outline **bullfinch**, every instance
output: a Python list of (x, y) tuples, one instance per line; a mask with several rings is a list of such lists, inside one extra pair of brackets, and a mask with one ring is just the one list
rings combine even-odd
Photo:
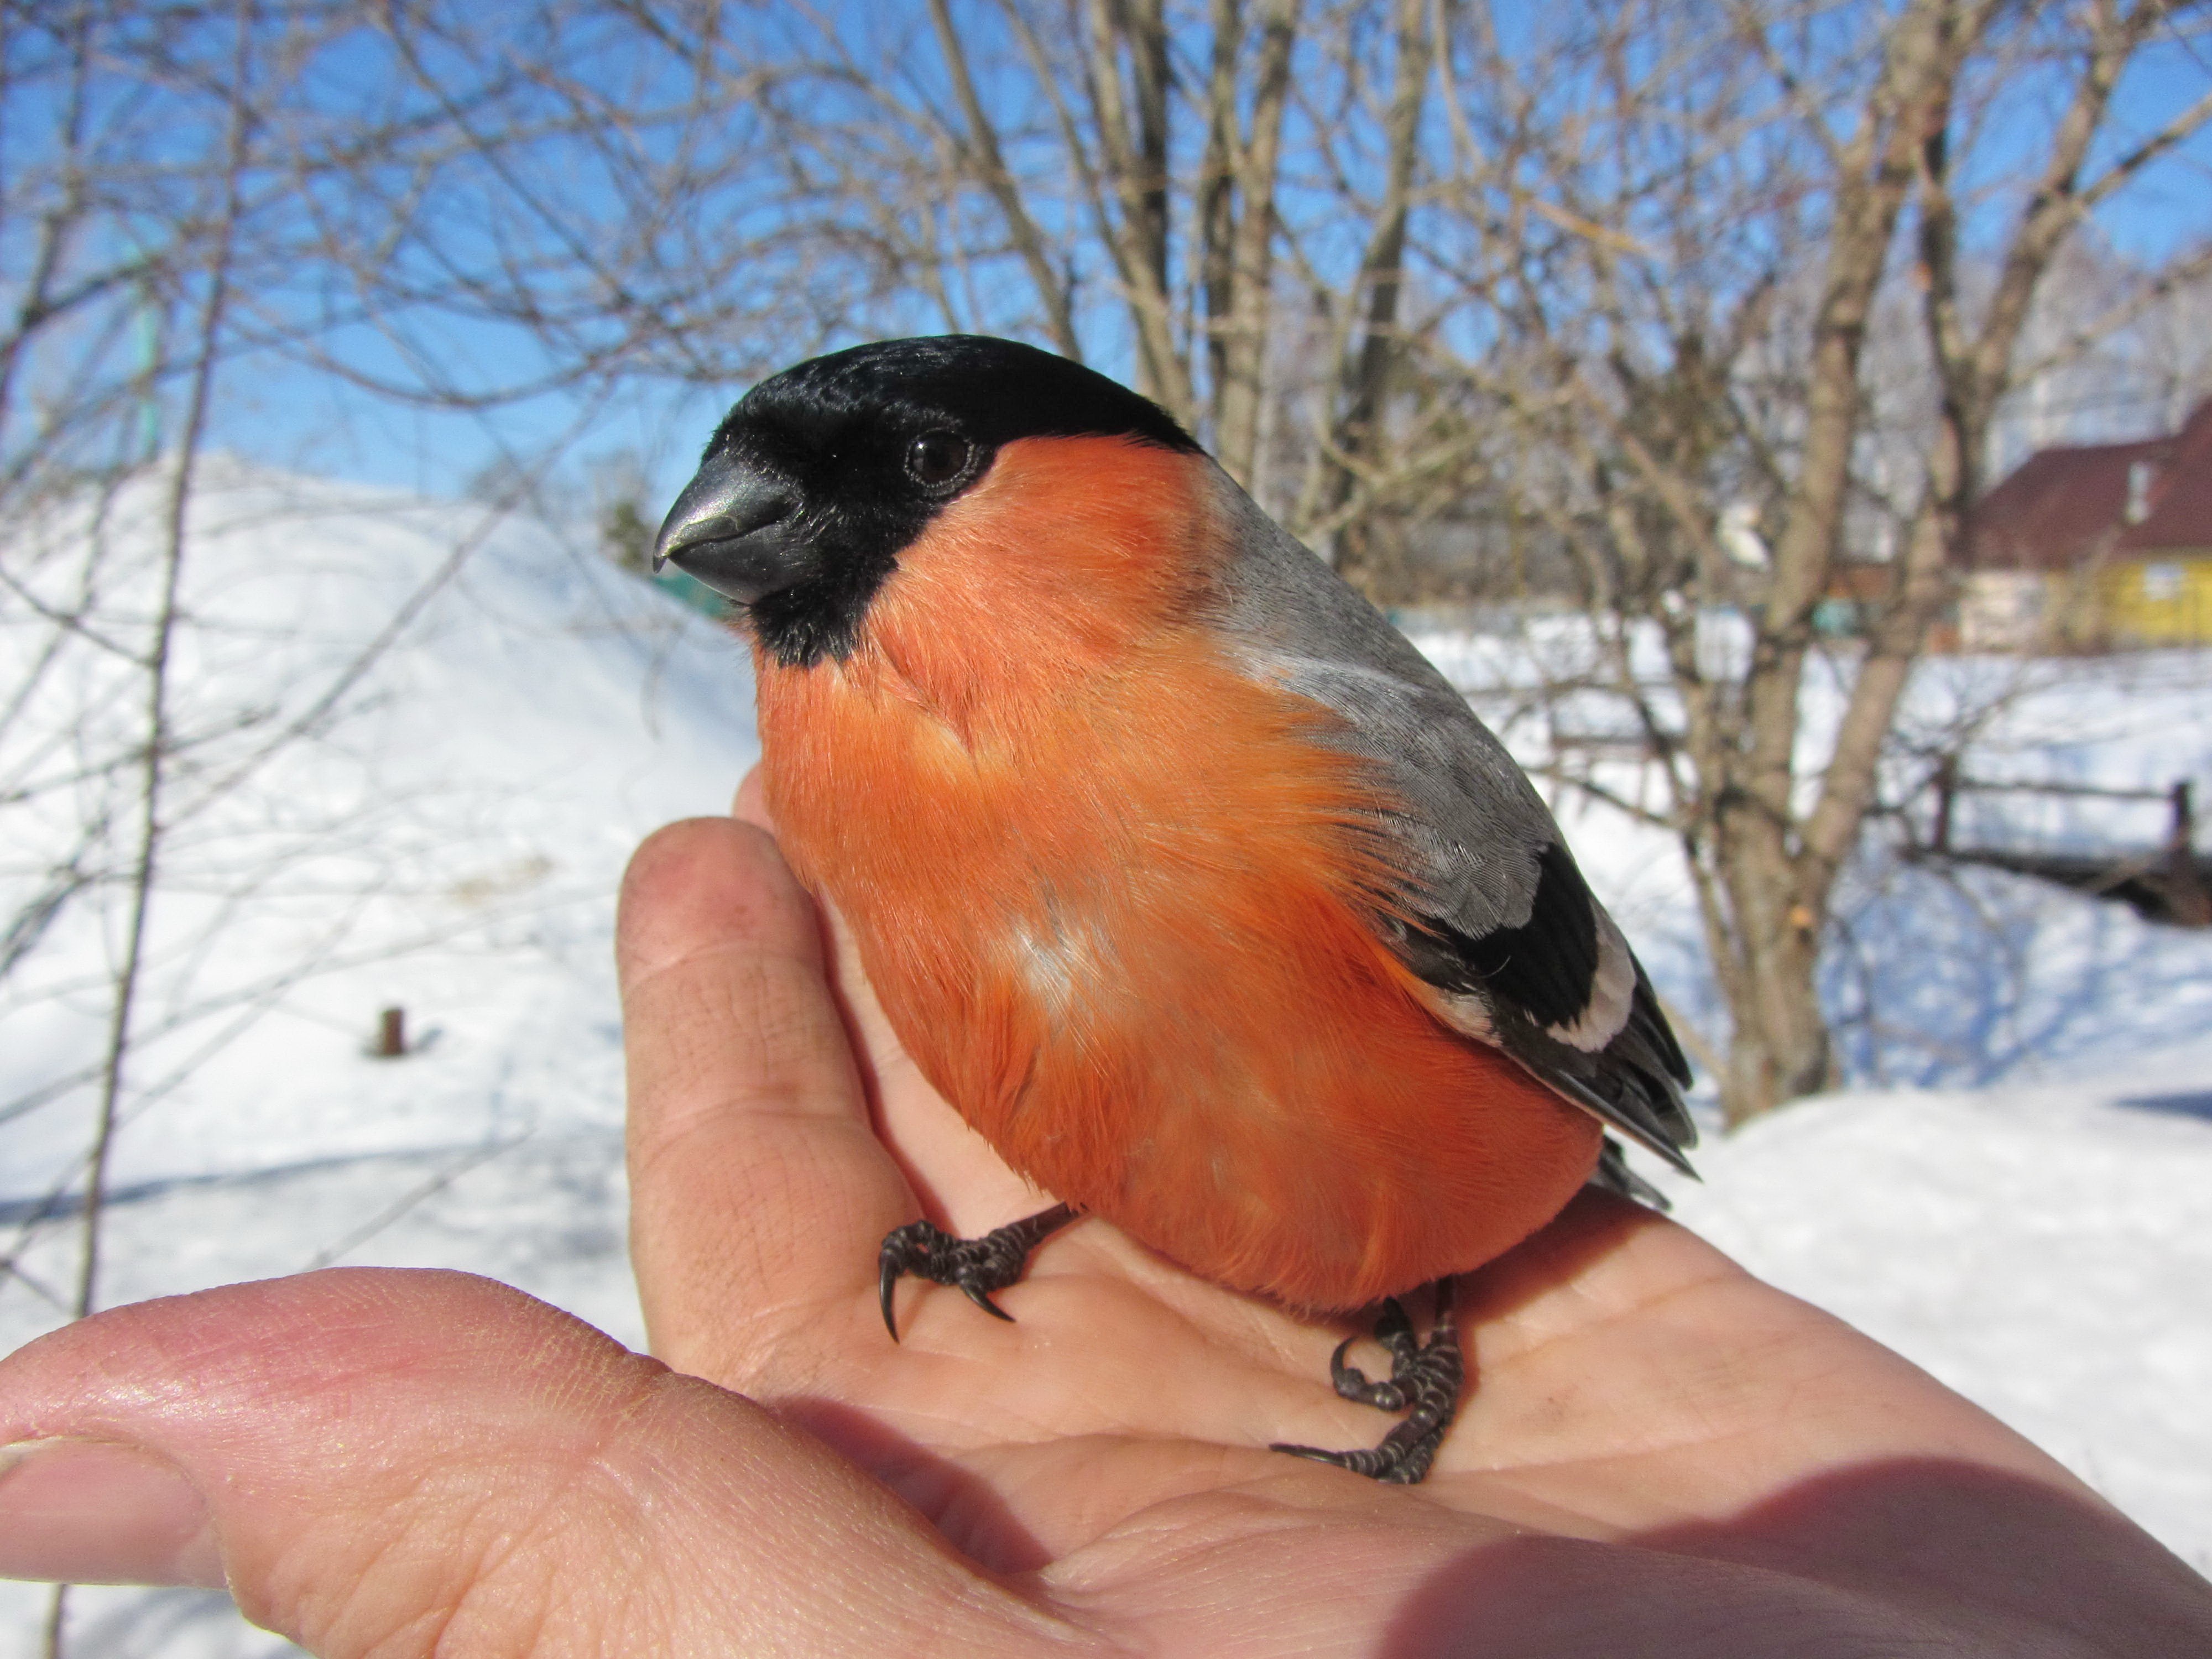
[(1061, 1202), (975, 1241), (917, 1222), (885, 1239), (879, 1268), (885, 1323), (902, 1273), (957, 1286), (988, 1310), (1040, 1239), (1078, 1214), (1099, 1217), (1198, 1275), (1304, 1310), (1354, 1310), (1439, 1280), (1434, 1329), (1423, 1343), (1394, 1299), (1377, 1326), (1394, 1372), (1374, 1382), (1334, 1356), (1339, 1393), (1409, 1414), (1378, 1446), (1342, 1452), (1281, 1447), (1394, 1481), (1421, 1479), (1455, 1407), (1463, 1370), (1444, 1281), (1492, 1259), (1549, 1221), (1587, 1182), (1649, 1196), (1608, 1130), (1687, 1171), (1686, 1065), (1642, 967), (1589, 888), (1537, 791), (1457, 691), (1356, 592), (1270, 519), (1160, 407), (1085, 367), (1004, 339), (956, 336), (875, 343), (808, 361), (757, 385), (726, 416), (660, 531), (655, 554), (741, 605), (753, 645), (767, 801), (799, 878), (842, 911), (888, 1019), (925, 1075), (1012, 1168)]

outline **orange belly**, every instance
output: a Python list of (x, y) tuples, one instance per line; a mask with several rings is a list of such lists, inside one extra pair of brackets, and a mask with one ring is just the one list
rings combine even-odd
[(876, 649), (805, 671), (761, 665), (759, 703), (770, 804), (794, 866), (845, 913), (886, 1013), (926, 1074), (1017, 1171), (1206, 1278), (1309, 1308), (1350, 1308), (1492, 1259), (1550, 1219), (1589, 1175), (1601, 1131), (1500, 1054), (1443, 1025), (1365, 919), (1388, 873), (1375, 856), (1374, 789), (1355, 762), (1316, 740), (1319, 711), (1235, 674), (1194, 637), (1152, 647), (1115, 673), (1015, 724), (948, 720)]

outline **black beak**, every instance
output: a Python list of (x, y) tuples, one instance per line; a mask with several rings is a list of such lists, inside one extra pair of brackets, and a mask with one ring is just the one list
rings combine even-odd
[(798, 529), (799, 495), (792, 486), (742, 461), (721, 455), (710, 458), (676, 501), (660, 529), (653, 551), (653, 568), (669, 562), (723, 595), (747, 605), (798, 580), (810, 570), (811, 548)]

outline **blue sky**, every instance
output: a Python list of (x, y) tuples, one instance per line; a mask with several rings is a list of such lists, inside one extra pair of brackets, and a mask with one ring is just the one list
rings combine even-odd
[[(214, 432), (220, 445), (301, 470), (437, 494), (453, 494), (505, 455), (532, 457), (560, 441), (567, 458), (555, 465), (570, 478), (581, 476), (595, 459), (623, 452), (643, 458), (660, 492), (673, 492), (726, 404), (744, 389), (743, 377), (687, 385), (669, 375), (637, 374), (589, 395), (563, 391), (517, 399), (482, 412), (453, 413), (410, 406), (271, 353), (230, 370), (221, 388)], [(2212, 237), (2212, 133), (2201, 131), (2101, 212), (2097, 230), (2116, 251), (2148, 262)], [(2195, 43), (2173, 42), (2144, 54), (2122, 84), (2100, 153), (2118, 154), (2212, 87), (2212, 70)], [(2008, 174), (2016, 157), (2022, 164), (2051, 89), (2028, 82), (2008, 89), (1976, 155), (1972, 179), (1988, 191), (1984, 225), (1994, 229), (2022, 181)], [(510, 329), (486, 321), (447, 319), (424, 335), (441, 368), (485, 382), (528, 378), (543, 359), (538, 347)], [(321, 66), (338, 105), (353, 99), (364, 112), (382, 106), (379, 78), (391, 69), (380, 52), (349, 45)], [(370, 331), (356, 326), (333, 334), (340, 355), (369, 374), (388, 374), (399, 363), (395, 352)], [(927, 91), (933, 62), (913, 24), (870, 25), (902, 31), (902, 62)], [(637, 67), (630, 95), (668, 94), (667, 65)], [(1098, 367), (1126, 375), (1129, 366), (1108, 328), (1100, 328)], [(817, 342), (800, 340), (781, 353), (771, 341), (746, 356), (769, 365), (800, 355)], [(1011, 79), (986, 82), (990, 96), (1010, 96)], [(579, 168), (574, 187), (589, 191), (589, 168)]]

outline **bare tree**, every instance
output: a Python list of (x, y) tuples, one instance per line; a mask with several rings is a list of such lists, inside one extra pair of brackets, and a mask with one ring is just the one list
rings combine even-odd
[[(2046, 349), (2077, 351), (2141, 311), (2089, 320), (2081, 340), (2022, 349), (2038, 292), (2075, 236), (2204, 123), (2202, 98), (2140, 127), (2114, 109), (2114, 90), (2144, 53), (2181, 51), (2204, 25), (2161, 0), (2019, 8), (1973, 0), (1834, 7), (1794, 0), (1506, 8), (1458, 0), (927, 0), (915, 11), (671, 9), (547, 0), (524, 55), (486, 49), (501, 24), (410, 10), (385, 23), (417, 95), (451, 118), (401, 174), (421, 201), (397, 283), (363, 265), (364, 313), (473, 307), (529, 334), (552, 376), (665, 375), (719, 386), (841, 337), (931, 326), (1036, 335), (1069, 356), (1129, 362), (1138, 385), (1207, 437), (1226, 465), (1374, 594), (1405, 592), (1407, 550), (1449, 518), (1493, 565), (1567, 568), (1594, 623), (1589, 672), (1620, 700), (1668, 782), (1661, 820), (1683, 844), (1732, 1029), (1723, 1093), (1739, 1119), (1833, 1078), (1814, 975), (1836, 880), (1878, 798), (1886, 737), (1930, 625), (1950, 600), (1965, 523), (2000, 411)], [(2145, 291), (2171, 289), (2203, 261), (2195, 250), (2144, 276)], [(1839, 599), (1858, 608), (1851, 638), (1822, 636)], [(447, 222), (500, 225), (495, 238), (441, 236)], [(585, 155), (589, 189), (551, 177)]]
[[(1309, 477), (1279, 504), (1328, 536), (1360, 517), (1399, 331), (1402, 271), (1432, 93), (1438, 19), (1428, 0), (1218, 0), (1186, 12), (1158, 0), (1004, 0), (964, 6), (933, 0), (908, 14), (697, 7), (653, 13), (592, 0), (561, 0), (535, 15), (532, 52), (517, 60), (508, 25), (411, 10), (386, 21), (415, 97), (452, 117), (396, 175), (416, 200), (404, 257), (355, 258), (362, 311), (397, 331), (405, 318), (470, 310), (512, 325), (542, 353), (545, 379), (665, 376), (720, 388), (842, 335), (933, 328), (1036, 335), (1077, 360), (1127, 354), (1139, 387), (1205, 434), (1231, 475), (1252, 483), (1289, 416)], [(1283, 376), (1282, 342), (1310, 337), (1329, 366)], [(331, 247), (370, 246), (333, 214)], [(1311, 183), (1285, 191), (1293, 156)], [(1310, 415), (1285, 396), (1312, 388)]]
[[(1453, 367), (1513, 433), (1515, 507), (1569, 550), (1599, 629), (1603, 682), (1625, 702), (1670, 786), (1662, 820), (1681, 837), (1733, 1029), (1723, 1097), (1733, 1120), (1826, 1085), (1835, 1074), (1814, 975), (1834, 884), (1877, 800), (1885, 741), (1930, 626), (1951, 599), (1994, 419), (2022, 373), (2021, 332), (2052, 262), (2093, 213), (2205, 122), (2212, 100), (2194, 100), (2149, 131), (2112, 135), (2112, 92), (2133, 59), (2177, 27), (2163, 3), (2099, 3), (2040, 11), (1926, 0), (1892, 11), (1736, 5), (1693, 15), (1660, 7), (1576, 14), (1593, 45), (1575, 118), (1547, 125), (1495, 98), (1513, 62), (1477, 21), (1459, 34), (1461, 106), (1472, 143), (1520, 147), (1521, 176), (1542, 202), (1485, 204), (1521, 234), (1467, 276), (1504, 349)], [(1997, 142), (2023, 191), (1962, 204), (1955, 182)], [(1991, 121), (1992, 106), (2030, 83), (2056, 97), (2056, 112), (2029, 133)], [(1763, 534), (1748, 560), (1725, 545), (1723, 517), (1741, 501)], [(1824, 645), (1820, 623), (1840, 598), (1862, 608), (1850, 639)], [(1743, 639), (1723, 660), (1702, 645), (1724, 606)], [(1916, 345), (1869, 345), (1916, 312)], [(1877, 563), (1869, 525), (1886, 513), (1894, 557)], [(1821, 677), (1832, 677), (1834, 714), (1810, 729)], [(1538, 216), (1561, 230), (1533, 243), (1524, 232)]]
[[(434, 940), (376, 939), (361, 924), (387, 872), (363, 866), (360, 894), (334, 896), (319, 934), (234, 972), (225, 946), (286, 902), (286, 878), (334, 859), (361, 825), (322, 823), (259, 787), (339, 714), (368, 666), (469, 554), (466, 543), (326, 682), (241, 703), (205, 685), (210, 626), (191, 571), (211, 497), (205, 483), (222, 388), (252, 353), (285, 349), (312, 362), (320, 317), (301, 301), (317, 230), (312, 195), (391, 155), (413, 112), (318, 150), (303, 137), (331, 134), (301, 69), (358, 30), (346, 8), (244, 0), (231, 7), (16, 9), (0, 34), (0, 1024), (69, 1037), (16, 1048), (0, 1092), (10, 1182), (53, 1180), (0, 1247), (0, 1290), (38, 1299), (50, 1320), (93, 1312), (107, 1288), (114, 1160), (126, 1130), (310, 975)], [(49, 1603), (45, 1650), (63, 1650), (67, 1589)]]

